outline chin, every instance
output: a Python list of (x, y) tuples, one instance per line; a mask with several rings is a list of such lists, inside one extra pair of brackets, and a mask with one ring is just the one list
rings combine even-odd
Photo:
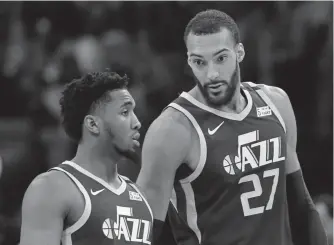
[(140, 150), (138, 149), (141, 149), (135, 146), (133, 146), (126, 149), (118, 150), (121, 156), (123, 156), (123, 157), (132, 161), (136, 163), (137, 161), (138, 163), (138, 158), (140, 161)]
[(230, 97), (222, 96), (209, 95), (207, 98), (208, 103), (214, 106), (221, 106), (227, 104), (228, 104), (231, 99)]
[(141, 154), (140, 156), (140, 151), (135, 149), (134, 147), (133, 149), (129, 150), (126, 156), (127, 158), (137, 164), (140, 164)]
[(229, 89), (225, 89), (216, 93), (212, 93), (208, 91), (207, 92), (206, 94), (207, 100), (210, 104), (217, 106), (220, 106), (228, 104), (232, 99), (235, 92), (235, 90)]

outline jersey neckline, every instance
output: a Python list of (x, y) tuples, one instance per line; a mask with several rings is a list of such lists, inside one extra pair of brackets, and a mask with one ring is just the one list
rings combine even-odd
[(214, 108), (208, 106), (202, 103), (196, 99), (187, 92), (182, 92), (180, 96), (187, 100), (194, 105), (204, 110), (223, 118), (237, 121), (241, 121), (245, 119), (248, 115), (250, 112), (252, 108), (253, 102), (252, 98), (248, 90), (244, 89), (243, 90), (246, 96), (247, 102), (247, 104), (245, 108), (239, 113), (231, 113), (218, 110)]
[(126, 189), (126, 183), (124, 179), (118, 174), (118, 176), (122, 183), (121, 184), (117, 189), (113, 187), (105, 181), (102, 179), (91, 173), (85, 169), (74, 162), (70, 161), (66, 161), (62, 163), (65, 164), (69, 165), (74, 168), (81, 173), (94, 180), (106, 188), (110, 191), (117, 195), (121, 195)]

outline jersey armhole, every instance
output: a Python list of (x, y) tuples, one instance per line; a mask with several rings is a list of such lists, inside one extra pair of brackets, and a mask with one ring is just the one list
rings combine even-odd
[(82, 194), (84, 198), (85, 202), (85, 207), (83, 212), (79, 219), (71, 226), (67, 228), (63, 231), (63, 236), (62, 240), (66, 241), (68, 241), (63, 244), (70, 244), (72, 243), (68, 243), (69, 236), (73, 233), (78, 230), (86, 223), (90, 216), (92, 207), (91, 202), (91, 200), (88, 193), (84, 187), (79, 180), (70, 173), (63, 169), (58, 167), (56, 167), (49, 170), (53, 170), (60, 171), (66, 174), (74, 183)]
[(195, 180), (201, 173), (205, 165), (207, 157), (207, 147), (206, 140), (201, 128), (196, 120), (191, 113), (181, 106), (175, 103), (172, 103), (167, 106), (174, 108), (186, 116), (191, 123), (195, 129), (199, 138), (200, 148), (200, 155), (197, 167), (196, 168), (190, 175), (184, 178), (179, 180), (181, 184), (182, 183), (189, 183)]

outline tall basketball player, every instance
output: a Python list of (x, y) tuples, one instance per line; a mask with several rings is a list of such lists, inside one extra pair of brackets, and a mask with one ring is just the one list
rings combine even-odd
[(127, 88), (127, 78), (111, 72), (97, 72), (88, 74), (79, 79), (75, 79), (66, 86), (60, 101), (64, 128), (68, 135), (78, 142), (77, 153), (71, 161), (67, 161), (39, 176), (32, 182), (25, 194), (22, 210), (21, 245), (59, 245), (62, 241), (62, 245), (123, 244), (151, 244), (153, 216), (152, 212), (145, 198), (135, 184), (125, 177), (119, 175), (117, 171), (117, 164), (126, 157), (132, 157), (138, 144), (140, 123), (134, 113), (135, 103)]
[(240, 78), (239, 64), (245, 56), (245, 51), (240, 39), (238, 28), (233, 19), (225, 13), (215, 10), (209, 10), (197, 14), (187, 25), (184, 37), (188, 53), (188, 63), (193, 72), (196, 85), (192, 90), (183, 93), (163, 111), (150, 127), (144, 141), (142, 157), (142, 168), (137, 181), (146, 193), (153, 210), (155, 221), (154, 228), (158, 232), (164, 221), (169, 206), (169, 219), (177, 244), (188, 245), (200, 244), (221, 245), (284, 245), (300, 244), (322, 245), (327, 243), (324, 230), (304, 182), (296, 151), (297, 134), (295, 116), (288, 97), (285, 92), (276, 87), (255, 84), (250, 82), (241, 83)]

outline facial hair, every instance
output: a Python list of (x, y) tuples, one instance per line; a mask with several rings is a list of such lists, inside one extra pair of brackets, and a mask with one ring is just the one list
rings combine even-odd
[(123, 149), (118, 146), (114, 141), (115, 137), (115, 135), (109, 127), (107, 127), (106, 130), (106, 132), (108, 136), (108, 142), (112, 142), (110, 143), (106, 143), (106, 147), (112, 146), (116, 152), (117, 153), (121, 156), (134, 162), (135, 163), (137, 163), (139, 161), (140, 157), (138, 152), (141, 152), (134, 149), (135, 150), (129, 149)]
[[(203, 86), (194, 74), (195, 81), (203, 96), (206, 100), (207, 104), (212, 107), (215, 108), (219, 107), (223, 105), (227, 105), (232, 99), (235, 93), (237, 86), (239, 82), (239, 68), (238, 63), (236, 60), (236, 65), (229, 82), (225, 80), (219, 80), (208, 83)], [(208, 92), (209, 88), (209, 85), (216, 84), (218, 83), (222, 83), (226, 85), (226, 88), (224, 92), (224, 95), (220, 95), (221, 91), (217, 96), (213, 96)]]

